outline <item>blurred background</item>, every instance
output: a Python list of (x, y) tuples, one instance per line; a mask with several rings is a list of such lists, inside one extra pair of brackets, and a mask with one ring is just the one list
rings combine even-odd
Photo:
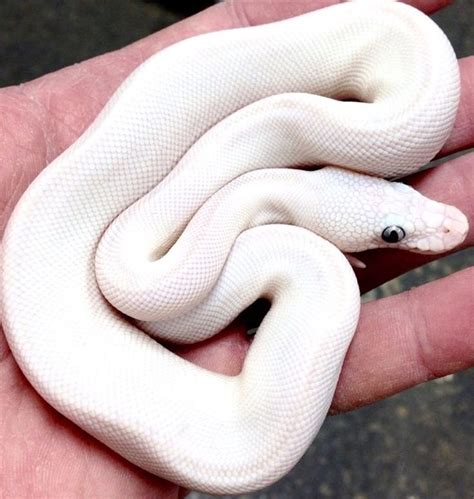
[[(466, 372), (427, 383), (398, 395), (349, 414), (328, 418), (316, 441), (293, 471), (278, 483), (263, 491), (239, 497), (252, 498), (401, 498), (413, 499), (422, 498), (474, 498), (474, 369)], [(210, 5), (211, 1), (135, 0), (1, 0), (0, 5), (0, 86), (6, 86), (21, 83), (59, 68), (120, 47), (165, 27)], [(458, 0), (452, 5), (433, 17), (448, 35), (459, 57), (474, 54), (474, 0)], [(402, 291), (474, 264), (474, 251), (467, 250), (416, 270), (375, 290), (363, 298), (368, 300)], [(192, 492), (191, 499), (202, 499), (209, 496)]]

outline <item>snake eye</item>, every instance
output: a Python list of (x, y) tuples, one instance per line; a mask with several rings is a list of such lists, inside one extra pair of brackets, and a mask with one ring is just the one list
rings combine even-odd
[(406, 235), (405, 231), (401, 227), (394, 225), (385, 228), (382, 233), (382, 238), (385, 242), (390, 243), (397, 243), (401, 241), (405, 236)]

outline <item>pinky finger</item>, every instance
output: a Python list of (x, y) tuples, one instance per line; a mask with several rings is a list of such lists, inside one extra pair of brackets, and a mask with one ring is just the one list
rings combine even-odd
[(362, 309), (359, 326), (346, 358), (333, 402), (332, 412), (344, 412), (389, 396), (423, 382), (463, 370), (474, 365), (474, 268), (470, 268), (450, 276), (403, 293), (365, 304)]

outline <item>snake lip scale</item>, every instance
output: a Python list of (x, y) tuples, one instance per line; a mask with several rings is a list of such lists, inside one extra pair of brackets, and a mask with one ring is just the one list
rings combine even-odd
[[(184, 486), (216, 494), (245, 492), (268, 486), (290, 470), (313, 441), (328, 411), (344, 358), (359, 319), (360, 297), (355, 275), (343, 253), (389, 247), (436, 254), (457, 247), (465, 238), (469, 224), (460, 210), (426, 198), (407, 185), (387, 180), (413, 173), (437, 154), (451, 132), (459, 103), (460, 83), (456, 58), (446, 37), (430, 19), (410, 6), (387, 0), (357, 0), (263, 26), (221, 31), (182, 41), (150, 57), (128, 77), (87, 131), (36, 178), (16, 206), (4, 236), (1, 273), (2, 321), (13, 355), (33, 387), (58, 411), (137, 466)], [(207, 371), (181, 359), (159, 344), (162, 340), (191, 344), (213, 336), (260, 296), (273, 303), (257, 332), (240, 375), (229, 377)], [(294, 165), (323, 167), (316, 171), (294, 170)]]

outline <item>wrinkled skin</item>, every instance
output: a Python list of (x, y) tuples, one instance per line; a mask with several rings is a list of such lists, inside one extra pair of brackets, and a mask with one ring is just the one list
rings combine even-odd
[[(0, 91), (0, 207), (2, 231), (17, 200), (38, 172), (73, 142), (90, 123), (118, 85), (143, 60), (161, 48), (195, 34), (244, 25), (253, 25), (295, 15), (337, 2), (333, 0), (315, 0), (295, 2), (233, 0), (219, 5), (123, 49), (51, 74), (20, 87), (12, 87)], [(348, 411), (388, 396), (425, 381), (474, 366), (474, 321), (473, 272), (471, 268), (413, 290), (364, 305), (358, 330), (348, 353), (333, 403), (333, 412)], [(173, 498), (183, 496), (184, 491), (129, 464), (59, 415), (40, 399), (23, 377), (9, 350), (4, 337), (0, 337), (0, 489), (6, 497), (19, 496), (77, 497), (82, 496), (115, 497), (120, 496)], [(473, 228), (474, 204), (474, 154), (470, 153), (429, 172), (418, 174), (409, 179), (409, 183), (429, 197), (459, 207), (468, 217)], [(199, 346), (182, 348), (179, 353), (192, 361), (217, 371), (234, 374), (239, 371), (248, 345), (243, 321), (236, 321), (219, 337)], [(358, 255), (369, 267), (358, 272), (361, 287), (364, 292), (433, 258), (425, 255), (387, 250)], [(440, 156), (474, 147), (474, 56), (460, 61), (462, 77), (462, 98), (455, 128)], [(447, 0), (411, 0), (409, 3), (427, 12), (432, 12), (446, 5)], [(474, 235), (472, 228), (462, 247), (472, 246)]]

